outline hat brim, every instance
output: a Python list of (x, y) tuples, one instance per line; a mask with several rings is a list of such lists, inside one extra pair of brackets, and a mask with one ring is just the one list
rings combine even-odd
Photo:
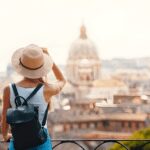
[(44, 63), (42, 67), (38, 69), (34, 70), (32, 70), (25, 68), (20, 64), (20, 60), (22, 53), (24, 49), (25, 48), (21, 48), (21, 49), (16, 50), (13, 55), (11, 60), (13, 68), (14, 68), (16, 72), (25, 77), (33, 79), (40, 78), (45, 76), (51, 71), (53, 64), (52, 58), (48, 55), (44, 53)]

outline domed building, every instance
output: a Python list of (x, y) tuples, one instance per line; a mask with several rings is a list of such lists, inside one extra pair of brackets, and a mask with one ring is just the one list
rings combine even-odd
[(80, 35), (78, 39), (73, 42), (70, 49), (69, 56), (67, 62), (66, 69), (66, 73), (68, 81), (77, 89), (75, 89), (76, 93), (76, 98), (79, 97), (80, 99), (85, 97), (85, 93), (86, 95), (89, 90), (89, 88), (87, 87), (91, 86), (93, 81), (99, 79), (100, 77), (100, 60), (94, 43), (88, 38), (86, 33), (86, 29), (84, 25), (82, 25), (80, 29)]
[(69, 55), (67, 62), (66, 71), (68, 81), (73, 84), (77, 86), (86, 86), (91, 84), (92, 82), (93, 81), (100, 78), (100, 60), (98, 54), (96, 50), (95, 44), (87, 37), (86, 30), (85, 26), (82, 25), (80, 29), (80, 37), (72, 43), (70, 50)]

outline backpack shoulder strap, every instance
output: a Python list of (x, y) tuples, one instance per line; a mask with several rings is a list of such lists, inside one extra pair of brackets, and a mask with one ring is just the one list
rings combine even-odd
[(47, 107), (48, 108), (46, 108), (42, 122), (42, 127), (44, 127), (46, 123), (48, 113), (49, 105), (49, 101)]
[(15, 97), (19, 96), (15, 83), (13, 83), (12, 86), (13, 91), (15, 95)]
[(37, 86), (32, 92), (26, 99), (26, 101), (30, 100), (38, 91), (43, 85), (42, 83), (38, 84)]
[(20, 105), (21, 105), (21, 101), (19, 96), (18, 91), (16, 87), (15, 83), (12, 83), (12, 86), (11, 84), (15, 97), (17, 97), (17, 101), (15, 101), (16, 107)]
[[(27, 98), (26, 101), (27, 101), (34, 96), (43, 85), (42, 83), (38, 84), (37, 86), (33, 91)], [(42, 121), (42, 126), (43, 128), (46, 123), (48, 112), (49, 106), (49, 102), (47, 105), (46, 111), (45, 109), (44, 117)]]

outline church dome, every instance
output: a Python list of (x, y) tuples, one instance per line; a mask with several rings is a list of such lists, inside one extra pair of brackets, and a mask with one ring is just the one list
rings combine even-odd
[(86, 34), (86, 30), (85, 26), (81, 26), (80, 31), (80, 37), (72, 43), (69, 54), (69, 59), (77, 60), (78, 59), (98, 59), (98, 56), (95, 45), (90, 39), (89, 40)]
[(89, 85), (91, 84), (93, 80), (99, 79), (100, 75), (100, 60), (94, 43), (87, 37), (86, 30), (85, 26), (82, 25), (80, 29), (80, 37), (72, 43), (69, 54), (66, 67), (66, 73), (68, 81), (70, 81), (70, 83), (74, 83), (80, 86), (81, 85)]

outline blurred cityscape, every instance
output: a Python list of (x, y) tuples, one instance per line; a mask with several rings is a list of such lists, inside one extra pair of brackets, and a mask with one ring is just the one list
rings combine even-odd
[[(142, 58), (132, 59), (118, 58), (110, 60), (103, 60), (102, 56), (98, 56), (97, 50), (94, 43), (86, 33), (86, 28), (83, 24), (80, 29), (80, 37), (71, 44), (67, 62), (65, 66), (59, 65), (67, 80), (67, 83), (60, 94), (53, 98), (50, 112), (48, 118), (48, 126), (52, 139), (78, 139), (82, 138), (89, 139), (126, 139), (135, 131), (150, 125), (150, 58)], [(8, 64), (6, 72), (0, 72), (0, 97), (2, 97), (3, 88), (10, 83), (18, 80), (22, 77), (15, 73), (10, 64)], [(91, 149), (96, 143), (96, 141), (91, 143), (86, 143), (87, 149)], [(52, 82), (54, 77), (50, 73), (49, 77)]]

